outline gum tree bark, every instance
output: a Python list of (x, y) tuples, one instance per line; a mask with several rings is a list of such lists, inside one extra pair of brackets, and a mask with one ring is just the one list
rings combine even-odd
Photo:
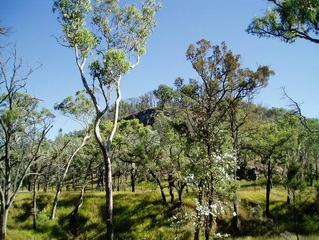
[[(140, 8), (133, 4), (123, 7), (119, 1), (95, 1), (83, 0), (79, 1), (63, 0), (55, 0), (53, 7), (54, 11), (58, 11), (60, 22), (63, 28), (64, 35), (62, 39), (62, 45), (74, 49), (76, 63), (79, 71), (82, 83), (94, 106), (95, 112), (93, 128), (95, 137), (103, 156), (106, 200), (106, 221), (107, 229), (106, 240), (114, 240), (113, 227), (113, 198), (112, 189), (113, 185), (112, 174), (111, 147), (114, 136), (116, 131), (119, 111), (119, 106), (121, 99), (121, 91), (120, 87), (121, 77), (138, 65), (140, 57), (145, 53), (147, 39), (155, 26), (155, 14), (158, 9), (158, 4), (153, 0), (145, 0)], [(103, 118), (110, 109), (111, 98), (115, 95), (115, 109), (113, 112), (113, 124), (111, 132), (108, 136), (103, 137), (101, 133), (100, 125)], [(94, 54), (95, 60), (86, 66), (90, 54)], [(83, 70), (89, 70), (89, 82)], [(91, 20), (92, 25), (86, 25), (87, 19)]]
[(76, 148), (76, 149), (68, 159), (62, 176), (58, 184), (56, 191), (54, 200), (52, 206), (50, 218), (52, 221), (55, 217), (56, 211), (58, 203), (61, 193), (64, 181), (66, 177), (70, 166), (73, 160), (76, 155), (86, 143), (89, 138), (90, 138), (90, 134), (86, 134), (82, 141), (81, 145)]

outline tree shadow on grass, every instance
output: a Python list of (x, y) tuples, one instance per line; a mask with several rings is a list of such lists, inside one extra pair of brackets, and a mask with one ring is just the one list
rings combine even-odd
[(276, 213), (277, 220), (287, 231), (305, 235), (311, 234), (319, 232), (319, 207), (318, 200), (314, 202), (308, 202), (292, 204), (288, 205), (287, 204), (277, 205), (274, 209), (273, 207), (273, 212)]
[(58, 206), (69, 207), (73, 207), (75, 204), (78, 198), (78, 196), (76, 195), (71, 196), (73, 195), (66, 197), (68, 198), (63, 198), (59, 200), (58, 205)]
[(22, 209), (22, 213), (17, 215), (16, 217), (15, 215), (15, 221), (18, 222), (23, 222), (27, 220), (32, 214), (32, 207), (31, 202), (25, 202), (20, 206), (19, 207), (21, 211)]
[[(114, 197), (114, 225), (115, 239), (134, 239), (133, 234), (137, 229), (141, 232), (141, 226), (144, 226), (144, 231), (147, 231), (165, 226), (169, 226), (170, 224), (168, 220), (172, 215), (172, 208), (175, 208), (175, 206), (170, 206), (168, 207), (163, 205), (161, 200), (149, 198), (148, 196), (142, 196), (139, 194), (131, 194), (129, 200), (127, 194), (116, 194)], [(105, 220), (105, 215), (106, 209), (104, 205), (100, 209), (101, 218)]]
[(62, 217), (60, 217), (58, 222), (60, 228), (58, 229), (54, 229), (58, 231), (52, 231), (52, 236), (54, 237), (58, 237), (62, 235), (63, 233), (64, 237), (69, 237), (66, 239), (72, 239), (80, 236), (84, 236), (91, 231), (94, 230), (98, 229), (100, 227), (99, 224), (95, 223), (90, 223), (88, 217), (80, 213), (75, 214), (77, 215), (66, 215)]
[[(272, 218), (270, 219), (263, 217), (263, 213), (264, 205), (253, 202), (245, 202), (241, 207), (245, 209), (247, 216), (244, 217), (239, 214), (240, 227), (240, 231), (234, 235), (239, 236), (253, 236), (278, 235), (287, 231), (296, 234), (306, 235), (317, 234), (319, 231), (319, 206), (318, 201), (311, 203), (302, 203), (294, 205), (288, 205), (284, 202), (280, 201), (273, 201), (271, 205), (272, 206), (271, 210)], [(221, 219), (217, 221), (217, 231), (223, 233), (232, 233), (231, 223), (230, 219)], [(258, 217), (254, 216), (251, 214), (254, 210), (259, 211)]]

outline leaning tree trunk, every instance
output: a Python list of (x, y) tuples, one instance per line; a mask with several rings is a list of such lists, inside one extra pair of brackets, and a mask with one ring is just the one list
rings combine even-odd
[(59, 182), (57, 187), (55, 196), (52, 207), (51, 212), (50, 218), (52, 221), (55, 217), (57, 205), (60, 197), (63, 185), (63, 183), (65, 179), (72, 161), (76, 155), (80, 150), (86, 143), (86, 142), (90, 137), (90, 135), (88, 133), (83, 139), (81, 144), (73, 153), (69, 158), (65, 167), (62, 177)]
[(89, 181), (89, 176), (91, 169), (91, 168), (93, 161), (94, 158), (93, 157), (90, 161), (85, 174), (83, 184), (80, 193), (80, 195), (76, 204), (74, 208), (70, 214), (72, 216), (76, 216), (79, 210), (82, 207), (83, 203), (84, 195), (87, 185), (88, 187)]
[(167, 202), (166, 197), (164, 191), (164, 187), (162, 185), (160, 180), (153, 171), (150, 170), (150, 173), (152, 176), (156, 181), (158, 186), (159, 186), (161, 194), (162, 200), (162, 201), (166, 206), (167, 204)]

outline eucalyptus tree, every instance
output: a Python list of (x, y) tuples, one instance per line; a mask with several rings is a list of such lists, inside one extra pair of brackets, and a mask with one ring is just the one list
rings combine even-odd
[(153, 180), (155, 180), (156, 184), (159, 188), (161, 195), (162, 203), (167, 206), (167, 201), (165, 193), (165, 178), (167, 175), (167, 168), (165, 168), (165, 166), (162, 162), (163, 157), (162, 156), (163, 153), (161, 144), (161, 140), (157, 132), (153, 131), (149, 136), (148, 138), (149, 142), (146, 149), (145, 150), (145, 157), (151, 161), (147, 161), (146, 167), (149, 173)]
[(256, 35), (259, 37), (273, 37), (278, 38), (287, 43), (291, 43), (298, 39), (303, 39), (319, 45), (319, 0), (268, 0), (268, 2), (272, 3), (273, 7), (268, 10), (262, 17), (255, 17), (247, 29), (248, 33)]
[(266, 217), (271, 218), (272, 216), (270, 212), (270, 196), (272, 184), (274, 169), (281, 164), (283, 165), (289, 151), (296, 148), (296, 142), (298, 137), (298, 133), (296, 129), (293, 124), (294, 119), (290, 118), (291, 113), (282, 114), (277, 111), (277, 115), (276, 119), (272, 119), (267, 121), (260, 125), (258, 132), (254, 134), (250, 142), (245, 144), (245, 148), (250, 150), (256, 153), (261, 159), (261, 163), (265, 165), (266, 188), (266, 192), (265, 213)]
[[(116, 132), (121, 96), (121, 79), (128, 71), (133, 69), (140, 63), (140, 58), (145, 52), (147, 39), (155, 26), (155, 22), (154, 17), (158, 8), (158, 4), (153, 0), (145, 0), (140, 8), (133, 4), (122, 6), (118, 0), (99, 0), (91, 2), (88, 0), (56, 0), (54, 3), (54, 11), (58, 12), (64, 35), (61, 40), (62, 44), (73, 49), (76, 65), (79, 71), (82, 83), (86, 91), (89, 95), (95, 108), (94, 131), (96, 140), (102, 152), (105, 168), (106, 212), (107, 234), (107, 239), (113, 239), (113, 211), (112, 178), (111, 145)], [(113, 92), (115, 96), (115, 110), (113, 116), (113, 123), (112, 130), (108, 136), (102, 136), (100, 129), (100, 122), (109, 109), (112, 98), (111, 98)], [(89, 74), (85, 73), (89, 69)], [(89, 24), (85, 23), (90, 20)]]
[(181, 119), (178, 115), (167, 109), (173, 106), (167, 107), (163, 112), (159, 113), (155, 118), (155, 122), (153, 128), (156, 132), (159, 138), (160, 144), (160, 152), (161, 150), (160, 158), (154, 162), (156, 167), (151, 170), (157, 169), (161, 171), (159, 175), (166, 176), (171, 202), (172, 204), (174, 201), (174, 188), (177, 192), (178, 198), (178, 204), (181, 205), (182, 203), (182, 194), (188, 183), (187, 178), (192, 174), (190, 161), (186, 153), (187, 143), (186, 132), (180, 129), (182, 124), (184, 125), (183, 119)]
[[(63, 167), (63, 171), (62, 175), (59, 179), (57, 186), (54, 200), (52, 206), (50, 218), (52, 221), (55, 217), (56, 210), (60, 196), (63, 186), (64, 181), (68, 173), (71, 164), (73, 160), (78, 153), (85, 145), (91, 136), (91, 130), (90, 125), (92, 122), (94, 115), (94, 111), (92, 102), (87, 98), (83, 92), (78, 91), (74, 98), (70, 96), (65, 99), (60, 103), (55, 105), (55, 110), (59, 110), (66, 116), (70, 118), (79, 123), (82, 128), (84, 133), (82, 139), (78, 145), (72, 151), (68, 157)], [(71, 138), (70, 141), (74, 141)]]
[[(216, 192), (214, 168), (217, 163), (216, 159), (221, 158), (226, 154), (225, 148), (229, 141), (225, 129), (225, 119), (229, 110), (229, 106), (227, 100), (233, 102), (238, 99), (242, 99), (257, 87), (265, 84), (272, 72), (267, 66), (259, 66), (256, 71), (241, 68), (240, 61), (240, 56), (232, 53), (227, 47), (225, 43), (219, 45), (212, 45), (209, 41), (202, 39), (195, 45), (191, 44), (187, 49), (186, 56), (201, 79), (201, 83), (193, 79), (187, 86), (180, 80), (178, 85), (185, 103), (185, 107), (187, 114), (188, 122), (193, 133), (194, 140), (200, 143), (202, 146), (200, 151), (204, 152), (202, 157), (198, 164), (205, 166), (204, 174), (198, 181), (198, 194), (199, 204), (204, 204), (203, 200), (207, 199), (207, 203), (208, 209), (212, 210), (210, 206), (214, 206), (217, 196)], [(211, 211), (205, 217), (205, 239), (209, 239), (214, 218)], [(199, 227), (195, 228), (195, 239), (199, 239)]]
[(0, 239), (5, 239), (8, 214), (18, 192), (25, 178), (30, 175), (39, 173), (33, 173), (29, 170), (41, 159), (41, 149), (48, 133), (52, 126), (53, 116), (47, 109), (40, 109), (38, 99), (27, 94), (25, 90), (26, 82), (34, 70), (30, 68), (28, 72), (24, 73), (23, 68), (22, 60), (18, 58), (16, 50), (12, 50), (14, 51), (4, 60), (0, 62), (1, 95), (0, 96), (0, 151), (1, 149), (0, 174), (1, 181), (0, 188), (1, 214), (1, 230)]
[(160, 163), (163, 157), (162, 145), (161, 144), (161, 139), (158, 133), (155, 129), (149, 129), (148, 133), (147, 133), (143, 139), (142, 147), (139, 151), (140, 159), (144, 159), (143, 168), (145, 171), (146, 178), (149, 174), (152, 178), (149, 180), (154, 180), (160, 191), (163, 204), (167, 204), (166, 196), (164, 191), (166, 187), (164, 183), (167, 171), (168, 170), (162, 166), (164, 165)]
[(118, 178), (123, 172), (126, 176), (125, 169), (129, 173), (130, 179), (131, 191), (135, 193), (135, 188), (138, 175), (142, 173), (138, 171), (143, 171), (148, 160), (145, 156), (145, 146), (147, 143), (146, 141), (151, 131), (150, 127), (142, 125), (137, 118), (132, 120), (120, 120), (119, 125), (118, 133), (114, 140), (113, 157), (117, 164)]

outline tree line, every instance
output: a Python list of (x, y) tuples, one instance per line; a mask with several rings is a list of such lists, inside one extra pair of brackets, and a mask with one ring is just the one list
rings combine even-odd
[[(54, 191), (55, 195), (49, 218), (54, 219), (58, 208), (61, 192), (68, 190), (81, 190), (70, 216), (75, 216), (82, 206), (86, 191), (90, 184), (92, 189), (105, 190), (106, 218), (106, 239), (114, 239), (113, 212), (113, 191), (118, 191), (129, 183), (132, 193), (141, 182), (150, 181), (158, 186), (163, 204), (174, 203), (182, 207), (185, 193), (193, 194), (196, 198), (193, 218), (194, 224), (194, 240), (199, 240), (201, 231), (207, 240), (211, 238), (214, 221), (228, 209), (233, 213), (232, 230), (234, 234), (238, 231), (238, 204), (237, 193), (240, 179), (254, 179), (262, 176), (266, 179), (265, 216), (272, 219), (270, 208), (270, 192), (275, 181), (287, 189), (287, 203), (292, 205), (299, 190), (318, 181), (318, 133), (308, 129), (318, 129), (318, 119), (305, 119), (297, 109), (267, 109), (253, 104), (253, 99), (267, 84), (274, 72), (267, 66), (260, 65), (255, 69), (241, 67), (240, 55), (233, 53), (224, 42), (217, 46), (204, 38), (186, 48), (185, 58), (198, 75), (197, 79), (177, 78), (172, 86), (162, 84), (155, 90), (136, 99), (122, 100), (120, 87), (122, 76), (136, 67), (145, 53), (147, 39), (156, 26), (155, 16), (160, 7), (154, 0), (146, 0), (139, 6), (133, 5), (121, 6), (118, 1), (56, 0), (53, 6), (64, 34), (57, 40), (60, 44), (73, 50), (74, 60), (83, 89), (57, 103), (54, 108), (81, 125), (83, 130), (66, 133), (61, 132), (53, 139), (48, 139), (47, 135), (53, 124), (54, 115), (48, 110), (39, 108), (39, 100), (26, 92), (27, 80), (37, 68), (26, 69), (14, 48), (1, 48), (0, 75), (1, 97), (0, 101), (1, 163), (1, 239), (5, 239), (8, 214), (18, 192), (24, 187), (33, 193), (33, 227), (37, 228), (37, 191)], [(319, 1), (272, 0), (274, 7), (263, 17), (254, 18), (246, 32), (263, 37), (275, 36), (289, 43), (301, 38), (317, 44)], [(0, 27), (0, 35), (7, 34), (7, 28)]]

